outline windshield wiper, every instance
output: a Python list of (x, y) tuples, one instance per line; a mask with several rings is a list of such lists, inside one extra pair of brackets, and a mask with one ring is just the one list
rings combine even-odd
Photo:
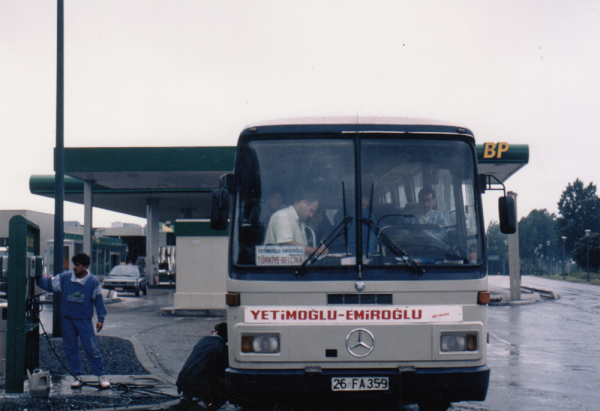
[[(371, 186), (371, 193), (369, 202), (369, 206), (368, 221), (372, 221), (373, 196), (374, 194), (374, 183), (372, 183)], [(367, 230), (366, 244), (362, 244), (363, 250), (366, 248), (366, 258), (368, 259), (370, 251), (370, 239), (371, 229)], [(361, 218), (363, 218), (362, 213), (362, 206), (361, 209)]]
[[(331, 232), (327, 237), (325, 241), (321, 241), (314, 251), (303, 263), (296, 272), (296, 275), (300, 274), (304, 275), (306, 268), (308, 268), (316, 258), (315, 256), (317, 251), (324, 245), (327, 249), (342, 232), (344, 233), (346, 255), (349, 255), (348, 248), (348, 232), (349, 224), (353, 219), (353, 217), (347, 215), (347, 211), (345, 193), (345, 188), (344, 181), (342, 181), (342, 197), (344, 218)], [(343, 227), (343, 231), (341, 231), (342, 226)]]
[(303, 275), (307, 269), (318, 256), (316, 256), (318, 250), (323, 246), (327, 249), (344, 231), (347, 237), (347, 232), (349, 223), (354, 219), (350, 216), (345, 216), (343, 220), (332, 230), (330, 235), (325, 240), (321, 242), (305, 261), (299, 267), (295, 274)]
[(421, 265), (410, 257), (407, 252), (400, 248), (384, 233), (378, 228), (370, 218), (367, 219), (362, 219), (363, 223), (367, 224), (370, 230), (373, 230), (378, 239), (396, 256), (403, 259), (402, 260), (406, 263), (412, 267), (416, 274), (422, 275), (425, 271)]

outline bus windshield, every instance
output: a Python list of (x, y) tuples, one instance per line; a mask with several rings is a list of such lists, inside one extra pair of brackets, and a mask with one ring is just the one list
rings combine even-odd
[[(417, 138), (396, 138), (394, 134), (389, 135), (363, 133), (358, 138), (354, 134), (344, 138), (296, 138), (292, 135), (281, 138), (249, 141), (240, 147), (236, 169), (236, 188), (232, 249), (232, 261), (235, 266), (271, 269), (275, 267), (283, 268), (336, 267), (337, 271), (355, 271), (357, 263), (380, 270), (396, 270), (400, 267), (435, 266), (479, 265), (483, 262), (479, 204), (476, 200), (474, 152), (466, 141), (421, 135)], [(326, 255), (312, 255), (312, 249), (321, 246), (328, 251)]]

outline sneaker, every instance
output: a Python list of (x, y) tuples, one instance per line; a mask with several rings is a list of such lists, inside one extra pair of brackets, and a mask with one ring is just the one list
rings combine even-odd
[(100, 387), (105, 389), (110, 387), (110, 383), (105, 376), (99, 376), (98, 378), (98, 382), (100, 386)]
[(71, 388), (74, 389), (76, 389), (82, 387), (83, 383), (78, 379), (76, 378), (71, 384)]

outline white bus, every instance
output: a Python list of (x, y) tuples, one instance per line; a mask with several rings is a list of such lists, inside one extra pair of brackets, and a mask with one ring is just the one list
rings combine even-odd
[[(271, 122), (247, 127), (240, 135), (233, 174), (221, 177), (221, 189), (212, 192), (211, 227), (223, 230), (229, 221), (229, 274), (227, 284), (227, 316), (229, 335), (229, 365), (226, 375), (231, 404), (270, 409), (277, 405), (312, 409), (334, 405), (397, 407), (401, 404), (419, 404), (419, 409), (447, 409), (453, 401), (484, 401), (491, 371), (486, 364), (487, 320), (487, 277), (481, 197), (488, 179), (478, 175), (475, 141), (471, 130), (433, 121), (381, 118), (327, 118)], [(514, 204), (509, 197), (501, 197), (501, 225), (507, 233), (515, 228)], [(284, 232), (291, 229), (304, 230), (300, 240)]]

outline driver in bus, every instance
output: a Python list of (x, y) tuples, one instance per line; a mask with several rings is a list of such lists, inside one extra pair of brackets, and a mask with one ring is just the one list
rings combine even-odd
[(432, 224), (440, 226), (448, 226), (447, 221), (443, 213), (435, 209), (436, 203), (435, 191), (428, 187), (420, 189), (418, 196), (419, 202), (416, 212), (413, 217), (417, 220), (415, 223), (422, 224)]
[(436, 203), (435, 191), (428, 187), (420, 189), (418, 195), (419, 203), (413, 208), (407, 207), (406, 214), (409, 223), (423, 225), (438, 226), (440, 229), (434, 229), (424, 228), (418, 232), (409, 232), (408, 237), (409, 241), (420, 242), (429, 239), (436, 243), (440, 241), (447, 243), (446, 233), (445, 228), (448, 224), (447, 220), (443, 213), (435, 209)]
[(275, 212), (271, 217), (267, 228), (265, 240), (265, 245), (296, 245), (303, 246), (305, 250), (305, 254), (310, 255), (317, 250), (317, 255), (327, 255), (328, 249), (323, 246), (316, 248), (308, 245), (305, 228), (305, 221), (312, 217), (319, 206), (318, 200), (315, 194), (310, 192), (303, 192), (296, 197), (293, 205)]

